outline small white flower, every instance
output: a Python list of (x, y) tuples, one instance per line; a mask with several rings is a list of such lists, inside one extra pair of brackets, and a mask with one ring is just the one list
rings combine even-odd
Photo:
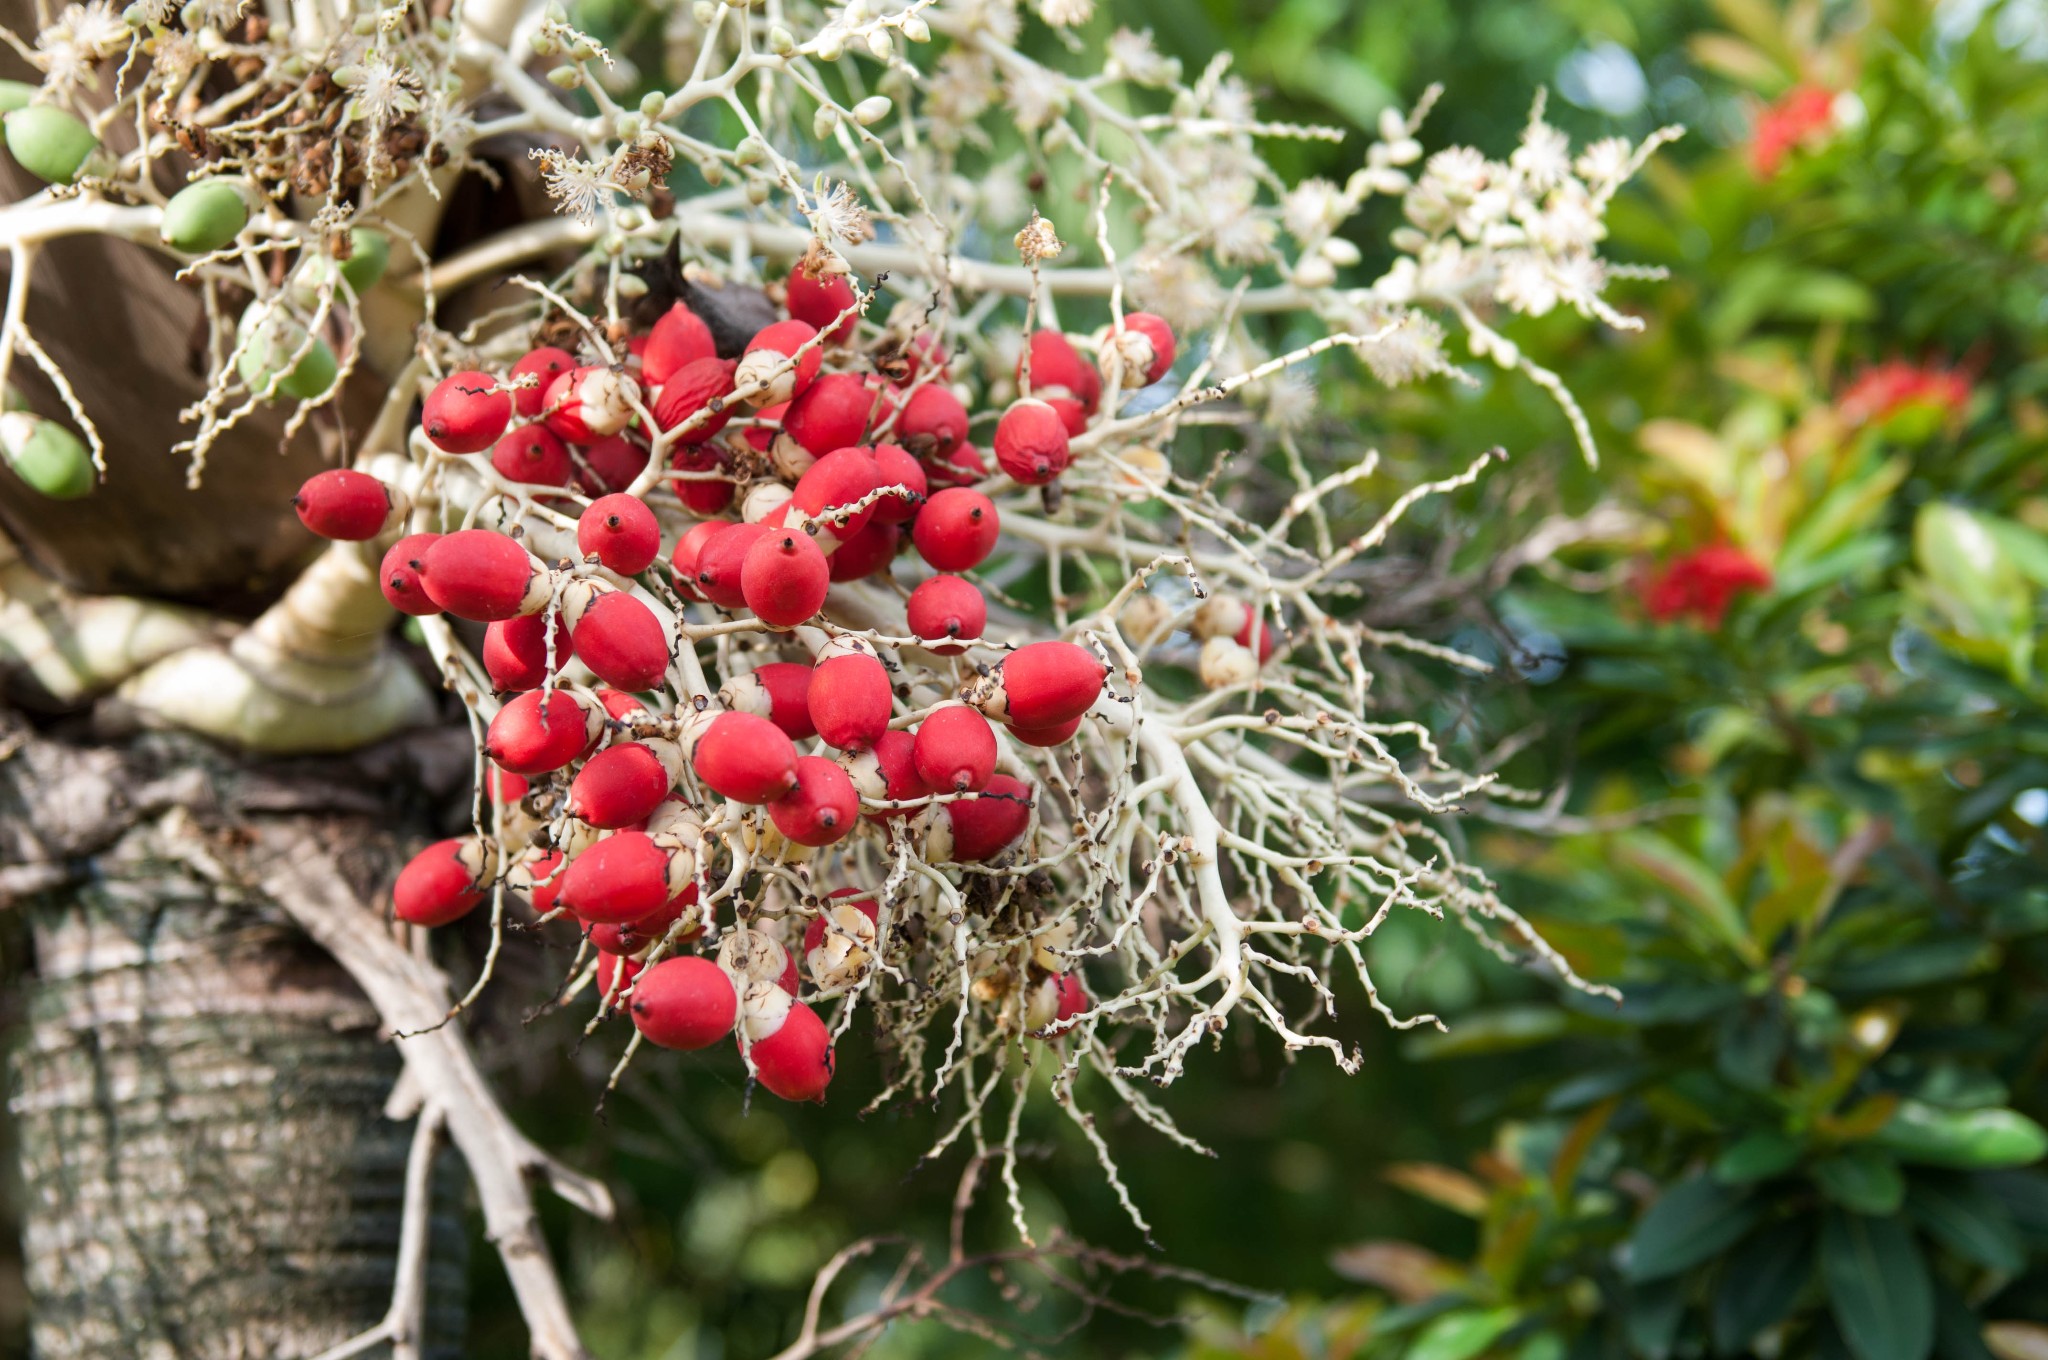
[(531, 150), (530, 157), (538, 160), (546, 191), (560, 206), (561, 211), (588, 223), (600, 212), (609, 214), (613, 205), (613, 191), (605, 166), (566, 155), (557, 148)]
[(874, 229), (868, 212), (848, 182), (840, 181), (819, 190), (817, 205), (808, 215), (815, 233), (829, 240), (835, 238), (855, 245), (873, 238)]
[(1020, 127), (1028, 131), (1042, 128), (1064, 113), (1067, 106), (1067, 92), (1057, 76), (1042, 67), (1033, 66), (1011, 71), (1005, 79), (1004, 88), (1005, 101)]
[(1340, 188), (1329, 180), (1317, 177), (1304, 180), (1287, 193), (1282, 203), (1282, 220), (1289, 234), (1302, 243), (1307, 243), (1320, 239), (1338, 225), (1343, 206)]
[(1403, 312), (1374, 318), (1373, 330), (1382, 329), (1389, 320), (1399, 318), (1399, 327), (1376, 343), (1361, 347), (1359, 354), (1369, 371), (1381, 382), (1390, 387), (1401, 386), (1444, 371), (1449, 367), (1443, 353), (1444, 332), (1436, 321), (1421, 313)]
[(1225, 294), (1208, 269), (1196, 257), (1184, 252), (1143, 256), (1137, 261), (1130, 289), (1138, 305), (1163, 317), (1182, 335), (1201, 328), (1219, 314)]
[(95, 86), (95, 64), (125, 50), (132, 34), (108, 0), (92, 0), (88, 3), (70, 5), (37, 38), (37, 59), (46, 75), (45, 87), (61, 94), (81, 86)]
[(239, 23), (243, 13), (249, 6), (252, 0), (200, 0), (200, 16), (202, 25), (224, 31), (232, 28)]
[(382, 124), (413, 114), (419, 110), (421, 84), (418, 76), (412, 71), (380, 56), (365, 62), (359, 68), (361, 75), (354, 89), (354, 109), (358, 116), (371, 123)]
[(1546, 192), (1562, 182), (1570, 172), (1570, 142), (1562, 132), (1542, 122), (1532, 122), (1525, 130), (1521, 144), (1511, 155), (1510, 164), (1532, 191), (1538, 193)]
[(1241, 79), (1230, 77), (1218, 83), (1209, 102), (1210, 112), (1217, 120), (1234, 125), (1244, 125), (1256, 120), (1256, 105), (1250, 91)]
[(1108, 40), (1106, 73), (1114, 75), (1119, 74), (1147, 87), (1160, 87), (1176, 83), (1180, 76), (1180, 63), (1176, 60), (1163, 57), (1157, 52), (1150, 30), (1134, 31), (1128, 28), (1118, 28)]
[(978, 120), (994, 101), (997, 89), (993, 58), (982, 52), (954, 47), (941, 56), (925, 83), (924, 108), (928, 116), (954, 129), (962, 129)]
[(1036, 0), (1036, 6), (1041, 17), (1049, 24), (1056, 27), (1070, 27), (1085, 23), (1093, 14), (1095, 0)]
[(1597, 190), (1606, 190), (1617, 184), (1627, 173), (1633, 149), (1627, 138), (1610, 137), (1594, 142), (1585, 148), (1575, 162), (1576, 173)]
[(1499, 279), (1494, 291), (1495, 297), (1501, 304), (1526, 315), (1539, 316), (1546, 314), (1556, 306), (1559, 294), (1547, 260), (1531, 251), (1503, 252), (1498, 259)]

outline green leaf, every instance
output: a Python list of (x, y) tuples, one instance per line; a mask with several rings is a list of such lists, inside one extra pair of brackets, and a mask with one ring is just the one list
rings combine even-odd
[(1902, 1217), (1873, 1218), (1830, 1210), (1824, 1215), (1820, 1237), (1820, 1264), (1834, 1317), (1844, 1340), (1858, 1360), (1925, 1360), (1931, 1351), (1934, 1337), (1933, 1289), (1922, 1253)]
[(1797, 1218), (1756, 1235), (1732, 1253), (1718, 1284), (1712, 1304), (1711, 1324), (1716, 1352), (1725, 1355), (1743, 1353), (1757, 1334), (1783, 1318), (1813, 1273), (1813, 1231), (1809, 1222)]
[(1874, 1136), (1873, 1143), (1894, 1153), (1901, 1161), (1963, 1169), (1991, 1169), (2023, 1166), (2039, 1160), (2048, 1150), (2048, 1130), (2018, 1112), (2003, 1107), (1952, 1112), (1915, 1100), (1902, 1100), (1890, 1121)]
[(1803, 1143), (1777, 1130), (1760, 1130), (1746, 1135), (1724, 1151), (1714, 1164), (1713, 1172), (1717, 1179), (1729, 1184), (1745, 1184), (1768, 1179), (1790, 1170), (1799, 1160), (1803, 1152)]
[(1530, 1005), (1503, 1007), (1463, 1017), (1447, 1033), (1425, 1032), (1412, 1035), (1404, 1047), (1408, 1056), (1423, 1061), (1509, 1051), (1539, 1045), (1564, 1034), (1569, 1021), (1567, 1013), (1555, 1007)]
[(1669, 840), (1645, 831), (1617, 837), (1614, 855), (1623, 864), (1658, 882), (1693, 920), (1704, 926), (1709, 935), (1744, 960), (1756, 961), (1756, 947), (1749, 938), (1743, 917), (1721, 880), (1706, 865)]
[(1648, 1360), (1665, 1360), (1670, 1355), (1685, 1308), (1689, 1292), (1682, 1280), (1673, 1278), (1636, 1285), (1629, 1289), (1624, 1304), (1624, 1326), (1632, 1353)]
[(1703, 1174), (1671, 1186), (1646, 1212), (1629, 1240), (1628, 1276), (1637, 1281), (1660, 1279), (1687, 1269), (1713, 1257), (1742, 1238), (1757, 1221), (1761, 1211), (1745, 1192), (1730, 1188)]
[(1405, 1360), (1470, 1360), (1481, 1353), (1519, 1319), (1520, 1313), (1511, 1307), (1486, 1310), (1462, 1310), (1446, 1314), (1433, 1320), (1419, 1335), (1407, 1352)]
[(1966, 1259), (2005, 1274), (2018, 1274), (2026, 1265), (2026, 1250), (2013, 1219), (1996, 1197), (1974, 1180), (1923, 1175), (1912, 1182), (1906, 1201), (1908, 1212), (1945, 1248)]
[(1815, 1163), (1811, 1169), (1813, 1179), (1828, 1199), (1854, 1212), (1877, 1216), (1896, 1214), (1904, 1201), (1906, 1189), (1904, 1177), (1893, 1160), (1871, 1149), (1853, 1147)]

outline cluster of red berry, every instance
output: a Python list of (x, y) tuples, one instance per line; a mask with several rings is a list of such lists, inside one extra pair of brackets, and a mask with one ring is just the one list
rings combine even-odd
[[(1033, 785), (999, 772), (999, 725), (1019, 744), (1050, 748), (1071, 739), (1102, 691), (1108, 666), (1089, 648), (1057, 639), (1028, 643), (983, 664), (954, 660), (981, 644), (988, 603), (967, 576), (993, 552), (1001, 523), (996, 504), (971, 484), (987, 475), (934, 340), (893, 348), (887, 376), (826, 369), (827, 351), (852, 359), (856, 298), (848, 281), (798, 267), (785, 289), (790, 317), (760, 328), (736, 358), (721, 358), (710, 325), (679, 302), (611, 364), (582, 363), (561, 348), (534, 348), (502, 375), (468, 370), (445, 377), (425, 398), (421, 430), (444, 456), (486, 458), (500, 482), (547, 488), (555, 504), (585, 502), (575, 530), (581, 561), (547, 565), (514, 533), (479, 527), (401, 536), (383, 556), (379, 584), (395, 609), (485, 624), (478, 660), (505, 702), (487, 726), (488, 796), (525, 841), (464, 836), (430, 845), (402, 871), (393, 894), (399, 918), (430, 927), (460, 919), (501, 883), (526, 895), (541, 918), (573, 917), (596, 952), (595, 981), (607, 1005), (622, 1006), (649, 1043), (697, 1050), (734, 1033), (760, 1083), (785, 1099), (821, 1099), (833, 1067), (827, 1026), (799, 996), (798, 959), (772, 934), (740, 920), (724, 930), (714, 958), (679, 951), (714, 925), (700, 905), (725, 837), (768, 859), (802, 859), (861, 832), (905, 835), (926, 864), (990, 862), (1018, 842), (1031, 823)], [(667, 449), (669, 484), (691, 522), (670, 546), (668, 582), (679, 597), (781, 633), (819, 619), (832, 584), (885, 571), (907, 538), (933, 573), (907, 594), (905, 626), (952, 697), (902, 715), (884, 651), (863, 634), (829, 627), (801, 663), (742, 652), (714, 696), (692, 694), (663, 618), (629, 585), (661, 560), (664, 521), (640, 494), (654, 449)], [(1098, 414), (1104, 380), (1063, 334), (1039, 331), (1018, 363), (1022, 397), (998, 418), (992, 442), (999, 468), (1018, 484), (1044, 485), (1070, 465), (1070, 441)], [(802, 946), (813, 984), (828, 991), (858, 983), (882, 946), (880, 893), (844, 888), (814, 902)], [(312, 477), (296, 500), (303, 522), (329, 539), (369, 541), (395, 531), (409, 507), (378, 477), (343, 469)], [(1118, 382), (1156, 382), (1174, 362), (1174, 336), (1159, 318), (1134, 313), (1100, 342), (1102, 368)], [(1040, 1027), (1086, 1009), (1081, 980), (1040, 951), (1029, 1022)], [(563, 682), (572, 659), (598, 680), (596, 688)]]

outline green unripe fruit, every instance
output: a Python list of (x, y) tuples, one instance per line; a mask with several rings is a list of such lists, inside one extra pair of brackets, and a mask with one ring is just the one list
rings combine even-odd
[(52, 499), (73, 500), (91, 493), (96, 483), (96, 471), (84, 443), (65, 426), (27, 412), (8, 412), (0, 417), (0, 448), (12, 470), (31, 488)]
[(272, 378), (290, 362), (291, 369), (278, 378), (272, 396), (283, 395), (307, 401), (321, 396), (332, 388), (338, 375), (338, 364), (329, 346), (318, 337), (312, 337), (309, 346), (306, 328), (290, 315), (257, 302), (245, 312), (238, 328), (245, 341), (236, 365), (242, 378), (255, 392), (269, 391)]
[(29, 105), (38, 87), (23, 82), (11, 80), (0, 80), (0, 113), (11, 112)]
[(32, 104), (5, 114), (4, 123), (5, 138), (10, 153), (23, 168), (47, 183), (71, 185), (99, 143), (83, 121), (67, 111), (52, 106)]
[(383, 231), (367, 227), (356, 227), (351, 230), (352, 251), (349, 258), (340, 265), (341, 275), (359, 295), (374, 286), (386, 273), (390, 255), (390, 239)]
[(166, 206), (160, 230), (163, 241), (176, 250), (190, 254), (207, 254), (229, 245), (247, 224), (250, 214), (247, 201), (237, 183), (222, 178), (191, 183), (170, 198)]

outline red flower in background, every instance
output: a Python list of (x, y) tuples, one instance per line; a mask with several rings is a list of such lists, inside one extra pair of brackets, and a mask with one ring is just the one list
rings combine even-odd
[(1846, 388), (1838, 404), (1843, 417), (1855, 423), (1883, 420), (1908, 405), (1928, 405), (1946, 414), (1957, 414), (1966, 407), (1972, 390), (1969, 376), (1958, 370), (1894, 359), (1863, 369)]
[(1718, 628), (1731, 602), (1740, 593), (1770, 589), (1773, 577), (1768, 567), (1732, 545), (1709, 545), (1668, 561), (1648, 578), (1642, 590), (1643, 602), (1652, 618), (1664, 623), (1690, 614), (1708, 629)]
[(1820, 86), (1800, 84), (1767, 108), (1756, 119), (1750, 146), (1750, 158), (1753, 170), (1760, 179), (1769, 179), (1776, 174), (1788, 152), (1814, 135), (1832, 127), (1835, 92)]

